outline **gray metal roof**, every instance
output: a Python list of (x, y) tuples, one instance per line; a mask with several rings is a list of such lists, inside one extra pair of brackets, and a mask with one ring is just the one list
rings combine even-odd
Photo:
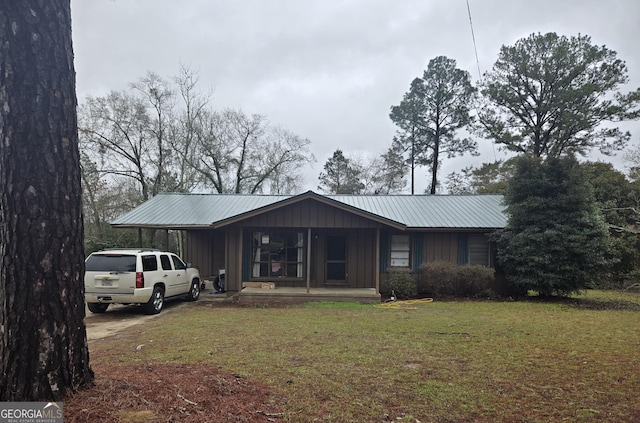
[(501, 228), (506, 226), (507, 220), (502, 202), (503, 195), (461, 195), (457, 196), (441, 195), (390, 195), (386, 196), (374, 195), (364, 196), (328, 196), (335, 200), (403, 224), (409, 228)]
[(123, 227), (151, 227), (170, 228), (209, 227), (227, 219), (240, 218), (244, 214), (258, 211), (262, 208), (277, 207), (280, 201), (284, 205), (307, 197), (338, 202), (338, 206), (353, 208), (355, 212), (364, 212), (401, 225), (408, 228), (419, 229), (437, 228), (442, 229), (462, 229), (501, 228), (506, 226), (507, 221), (501, 195), (463, 195), (459, 196), (437, 195), (321, 195), (310, 191), (297, 196), (165, 193), (160, 194), (114, 220), (111, 225)]

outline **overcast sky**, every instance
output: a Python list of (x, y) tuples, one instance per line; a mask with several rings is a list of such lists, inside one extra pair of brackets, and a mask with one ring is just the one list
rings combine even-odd
[[(396, 129), (388, 117), (391, 106), (398, 104), (413, 78), (421, 75), (430, 59), (442, 54), (452, 58), (477, 81), (479, 77), (466, 0), (181, 0), (72, 0), (73, 33), (78, 98), (81, 103), (87, 95), (102, 96), (113, 90), (123, 90), (150, 70), (166, 78), (177, 76), (182, 63), (199, 72), (201, 89), (214, 88), (213, 107), (221, 109), (226, 107), (241, 108), (246, 114), (261, 113), (273, 123), (311, 140), (311, 148), (318, 162), (306, 172), (305, 189), (317, 190), (317, 177), (326, 161), (338, 147), (348, 155), (382, 154), (389, 146)], [(554, 32), (567, 36), (587, 34), (595, 45), (606, 45), (628, 64), (630, 87), (640, 87), (640, 0), (469, 0), (480, 69), (483, 73), (492, 67), (500, 48), (532, 33)], [(440, 178), (467, 165), (493, 161), (504, 155), (487, 140), (478, 140), (482, 147), (480, 157), (445, 160)], [(640, 141), (640, 124), (629, 125), (636, 146)], [(428, 178), (426, 168), (418, 174), (420, 191), (426, 187)], [(614, 161), (622, 171), (624, 165), (620, 153)]]

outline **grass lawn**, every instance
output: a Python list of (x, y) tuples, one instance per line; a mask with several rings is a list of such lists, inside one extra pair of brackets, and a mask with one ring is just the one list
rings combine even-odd
[(383, 308), (370, 305), (327, 303), (273, 307), (267, 306), (236, 307), (201, 301), (126, 330), (123, 336), (96, 341), (91, 344), (91, 363), (205, 363), (268, 384), (283, 398), (285, 413), (277, 421), (298, 422), (380, 422), (389, 421), (412, 422), (560, 422), (625, 422), (640, 421), (640, 295), (590, 291), (574, 301), (545, 302), (541, 301), (502, 302), (464, 301), (459, 302), (437, 301), (400, 308)]

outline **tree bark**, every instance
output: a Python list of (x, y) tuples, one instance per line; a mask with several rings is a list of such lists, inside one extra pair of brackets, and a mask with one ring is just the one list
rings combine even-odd
[(1, 0), (0, 12), (0, 364), (2, 368), (0, 383), (0, 401), (60, 401), (66, 393), (90, 384), (94, 376), (90, 366), (85, 326), (83, 224), (76, 110), (75, 77), (71, 36), (70, 0), (41, 0), (25, 1)]

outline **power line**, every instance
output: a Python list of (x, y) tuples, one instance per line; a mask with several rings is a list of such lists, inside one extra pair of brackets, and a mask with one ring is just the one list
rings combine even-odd
[[(479, 59), (477, 49), (476, 41), (473, 26), (471, 13), (470, 9), (469, 0), (466, 0), (467, 7), (470, 26), (473, 43), (476, 61), (479, 78), (480, 83), (482, 80), (482, 75), (479, 63)], [(497, 158), (494, 139), (491, 140), (494, 159), (497, 163)]]
[(475, 36), (473, 26), (471, 13), (470, 9), (469, 0), (466, 0), (467, 7), (468, 11), (468, 15), (470, 24), (471, 32), (473, 43), (476, 61), (479, 78), (481, 81), (482, 77), (482, 76), (480, 68), (478, 54), (476, 44)]

